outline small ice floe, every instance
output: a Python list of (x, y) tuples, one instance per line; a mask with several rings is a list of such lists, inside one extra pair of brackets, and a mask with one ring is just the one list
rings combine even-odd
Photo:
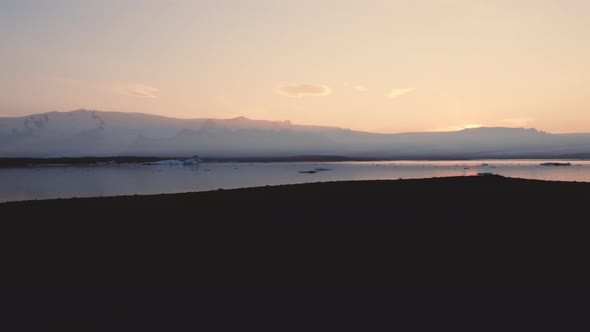
[(309, 170), (311, 171), (299, 171), (299, 173), (304, 174), (314, 174), (318, 172), (314, 170)]
[(479, 176), (492, 176), (497, 175), (491, 172), (481, 172), (476, 174)]
[(551, 162), (547, 162), (545, 163), (541, 163), (540, 166), (571, 166), (572, 164), (568, 162), (568, 163)]
[(184, 165), (182, 161), (178, 160), (163, 160), (159, 161), (149, 162), (143, 163), (143, 165), (158, 166), (177, 166)]
[(333, 169), (325, 168), (317, 167), (319, 168), (315, 168), (314, 171), (319, 172), (330, 171)]
[(117, 165), (117, 162), (115, 161), (109, 161), (103, 162), (97, 161), (96, 164), (98, 166), (104, 166), (113, 165)]
[(201, 163), (202, 163), (202, 161), (199, 157), (198, 155), (194, 155), (193, 158), (189, 159), (183, 160), (183, 165), (188, 166), (193, 165), (197, 165)]

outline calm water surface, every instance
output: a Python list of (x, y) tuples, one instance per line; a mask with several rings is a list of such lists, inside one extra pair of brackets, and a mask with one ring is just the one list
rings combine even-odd
[[(197, 166), (154, 166), (132, 165), (97, 166), (51, 166), (5, 169), (0, 169), (0, 202), (39, 199), (170, 193), (213, 190), (220, 188), (226, 189), (257, 186), (327, 181), (354, 180), (403, 179), (471, 175), (475, 175), (479, 172), (491, 172), (505, 176), (531, 179), (590, 182), (590, 161), (556, 161), (573, 163), (568, 167), (558, 167), (538, 166), (545, 160), (501, 160), (489, 161), (415, 161), (369, 162), (307, 163), (208, 163)], [(327, 171), (320, 171), (315, 174), (303, 174), (298, 172), (312, 170), (317, 168), (331, 169)]]

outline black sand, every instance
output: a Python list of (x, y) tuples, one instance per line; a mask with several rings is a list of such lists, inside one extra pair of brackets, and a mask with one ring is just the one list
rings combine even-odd
[(480, 286), (556, 287), (585, 285), (589, 276), (585, 271), (589, 245), (590, 223), (587, 207), (590, 201), (590, 184), (526, 180), (492, 177), (459, 177), (416, 180), (342, 182), (281, 186), (182, 194), (37, 201), (0, 204), (1, 232), (6, 238), (3, 243), (10, 254), (5, 264), (12, 267), (7, 275), (20, 282), (113, 285), (152, 285), (287, 286), (456, 286), (463, 287)]
[[(584, 317), (588, 308), (586, 287), (590, 276), (586, 268), (589, 251), (590, 220), (587, 207), (590, 201), (590, 184), (523, 180), (489, 176), (390, 181), (338, 182), (168, 195), (38, 201), (0, 204), (2, 247), (2, 279), (5, 286), (0, 289), (1, 316), (11, 321), (11, 331), (40, 331), (223, 330), (263, 325), (278, 330), (306, 330), (313, 326), (328, 330), (336, 324), (360, 330), (378, 330), (384, 326), (414, 330), (475, 321), (471, 328), (483, 325), (500, 330), (507, 326), (498, 317), (519, 319), (523, 328), (534, 322), (557, 329), (579, 327), (572, 318)], [(308, 322), (311, 317), (324, 321), (323, 325)], [(554, 315), (562, 308), (565, 316)]]

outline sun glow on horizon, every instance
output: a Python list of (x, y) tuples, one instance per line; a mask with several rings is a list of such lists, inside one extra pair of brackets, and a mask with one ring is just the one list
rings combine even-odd
[(469, 124), (465, 125), (462, 129), (471, 129), (484, 127), (483, 125), (479, 124)]
[(473, 124), (467, 124), (460, 126), (452, 126), (435, 129), (431, 131), (440, 132), (446, 132), (459, 131), (467, 129), (472, 129), (486, 127), (484, 126), (485, 125), (472, 123)]

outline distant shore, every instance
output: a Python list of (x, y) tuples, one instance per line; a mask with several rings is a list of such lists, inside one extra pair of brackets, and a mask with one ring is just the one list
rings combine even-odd
[[(0, 157), (0, 167), (21, 167), (51, 165), (94, 165), (111, 162), (115, 164), (136, 164), (166, 160), (183, 160), (191, 158), (193, 156), (169, 156), (165, 157), (149, 156), (112, 156), (110, 157), (71, 157), (49, 158), (14, 158)], [(331, 162), (354, 161), (372, 161), (378, 159), (362, 158), (352, 158), (340, 156), (280, 156), (276, 157), (201, 157), (202, 162)]]
[(77, 283), (100, 285), (124, 282), (136, 285), (146, 283), (151, 285), (288, 287), (306, 285), (357, 287), (387, 286), (518, 287), (561, 287), (586, 285), (590, 276), (584, 263), (590, 250), (587, 237), (590, 232), (587, 209), (590, 198), (590, 183), (554, 182), (507, 178), (496, 176), (478, 176), (391, 181), (352, 181), (288, 185), (180, 194), (47, 200), (7, 203), (0, 204), (0, 233), (10, 235), (3, 244), (8, 248), (14, 248), (4, 263), (5, 276), (19, 276), (35, 283), (49, 282), (53, 285)]
[[(587, 160), (587, 157), (573, 156), (546, 157), (542, 156), (513, 157), (469, 158), (464, 156), (446, 157), (442, 158), (429, 156), (407, 157), (389, 157), (373, 158), (319, 155), (304, 155), (300, 156), (276, 156), (254, 157), (200, 157), (203, 162), (209, 162), (264, 163), (297, 162), (342, 162), (385, 161), (441, 161), (462, 160), (466, 161), (473, 160), (507, 160), (511, 159), (536, 160)], [(112, 156), (110, 157), (70, 157), (48, 158), (22, 158), (0, 157), (0, 168), (6, 168), (25, 167), (54, 165), (65, 166), (82, 166), (99, 165), (109, 163), (117, 165), (130, 164), (138, 164), (172, 159), (177, 160), (183, 160), (191, 158), (191, 156), (169, 157), (145, 156)]]

